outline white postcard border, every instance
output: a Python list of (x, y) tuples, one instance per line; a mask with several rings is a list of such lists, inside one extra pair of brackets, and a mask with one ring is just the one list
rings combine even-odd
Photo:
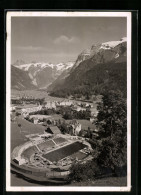
[[(63, 11), (59, 12), (51, 11), (44, 11), (40, 12), (34, 11), (9, 11), (7, 12), (6, 21), (6, 29), (7, 33), (6, 46), (6, 191), (61, 191), (96, 191), (130, 191), (131, 189), (131, 12), (88, 12), (90, 11), (82, 12), (76, 12), (78, 11), (73, 12)], [(24, 187), (15, 187), (11, 186), (10, 177), (10, 142), (11, 138), (10, 133), (11, 135), (10, 122), (10, 114), (11, 80), (11, 17), (30, 17), (28, 16), (33, 17), (37, 16), (44, 17), (127, 17), (127, 186), (125, 187), (96, 187), (92, 186), (86, 187), (72, 187), (74, 186), (69, 187), (52, 186), (42, 187), (40, 186), (28, 187), (22, 186)]]

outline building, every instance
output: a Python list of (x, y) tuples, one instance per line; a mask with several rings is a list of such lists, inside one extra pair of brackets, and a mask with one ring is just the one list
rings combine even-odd
[(11, 99), (11, 104), (22, 104), (23, 102), (20, 97), (12, 96)]
[(93, 108), (90, 109), (91, 113), (91, 117), (92, 116), (96, 117), (98, 114), (98, 110), (97, 109), (93, 107)]
[(79, 123), (78, 122), (75, 126), (74, 130), (74, 134), (76, 135), (80, 135), (79, 134), (81, 130), (81, 124)]
[(95, 118), (94, 117), (90, 117), (90, 121), (92, 124), (95, 120)]
[(70, 106), (74, 103), (73, 102), (69, 100), (66, 100), (62, 101), (58, 104), (61, 106)]
[(12, 160), (17, 164), (20, 165), (26, 164), (24, 163), (29, 162), (27, 160), (19, 157), (16, 158)]
[[(35, 124), (41, 124), (45, 126), (46, 126), (47, 125), (46, 121), (49, 120), (47, 119), (51, 117), (47, 115), (40, 115), (36, 114), (38, 115), (29, 115), (29, 117), (30, 121), (31, 121)], [(46, 125), (45, 124), (46, 122)]]
[(60, 129), (56, 126), (49, 126), (51, 127), (47, 127), (47, 130), (46, 128), (45, 133), (57, 134), (61, 134), (61, 133)]
[(55, 109), (56, 111), (56, 103), (54, 102), (49, 102), (51, 101), (47, 102), (44, 104), (44, 108), (51, 109)]
[(11, 112), (16, 111), (16, 107), (12, 105), (11, 104), (10, 111)]
[(34, 124), (38, 124), (39, 123), (39, 119), (37, 118), (33, 118), (33, 120)]
[(69, 133), (73, 135), (79, 135), (81, 130), (81, 125), (78, 121), (74, 120), (69, 124)]
[(86, 102), (85, 107), (91, 107), (92, 104), (91, 103), (87, 103)]
[(50, 119), (46, 119), (43, 123), (43, 126), (52, 125), (56, 126), (58, 123), (58, 121), (53, 118), (52, 119), (48, 118)]
[(30, 106), (22, 108), (21, 111), (21, 113), (25, 118), (28, 114), (29, 116), (29, 113), (35, 112), (41, 110), (42, 108), (42, 106), (41, 105), (37, 106), (33, 105), (31, 106), (30, 104)]
[(92, 132), (92, 140), (99, 138), (99, 130), (98, 129), (94, 129)]
[(86, 108), (84, 108), (80, 106), (76, 106), (72, 109), (77, 111), (79, 112), (80, 111), (86, 111)]

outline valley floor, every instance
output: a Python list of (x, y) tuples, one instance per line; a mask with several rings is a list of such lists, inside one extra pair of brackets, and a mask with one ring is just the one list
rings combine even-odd
[(47, 92), (43, 90), (25, 90), (21, 91), (12, 89), (11, 91), (11, 95), (14, 96), (24, 97), (23, 96), (38, 98), (45, 98), (46, 101), (60, 101), (65, 99), (63, 98), (61, 98), (49, 96)]

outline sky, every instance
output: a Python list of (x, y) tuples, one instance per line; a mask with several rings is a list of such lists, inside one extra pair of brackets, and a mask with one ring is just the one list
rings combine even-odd
[(62, 62), (75, 61), (77, 57), (83, 50), (88, 49), (94, 44), (110, 41), (115, 41), (119, 40), (123, 37), (127, 37), (127, 25), (125, 17), (12, 17), (11, 24), (11, 63), (13, 63), (17, 60), (22, 60), (26, 62), (33, 62), (31, 61), (40, 62), (46, 62), (57, 63)]

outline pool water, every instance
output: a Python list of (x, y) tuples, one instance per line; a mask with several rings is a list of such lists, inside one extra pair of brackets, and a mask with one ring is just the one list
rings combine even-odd
[(51, 162), (56, 161), (58, 161), (68, 156), (71, 156), (73, 154), (86, 147), (86, 145), (79, 142), (74, 142), (76, 143), (73, 143), (64, 147), (60, 148), (59, 149), (48, 153), (43, 155), (43, 157), (51, 161)]

